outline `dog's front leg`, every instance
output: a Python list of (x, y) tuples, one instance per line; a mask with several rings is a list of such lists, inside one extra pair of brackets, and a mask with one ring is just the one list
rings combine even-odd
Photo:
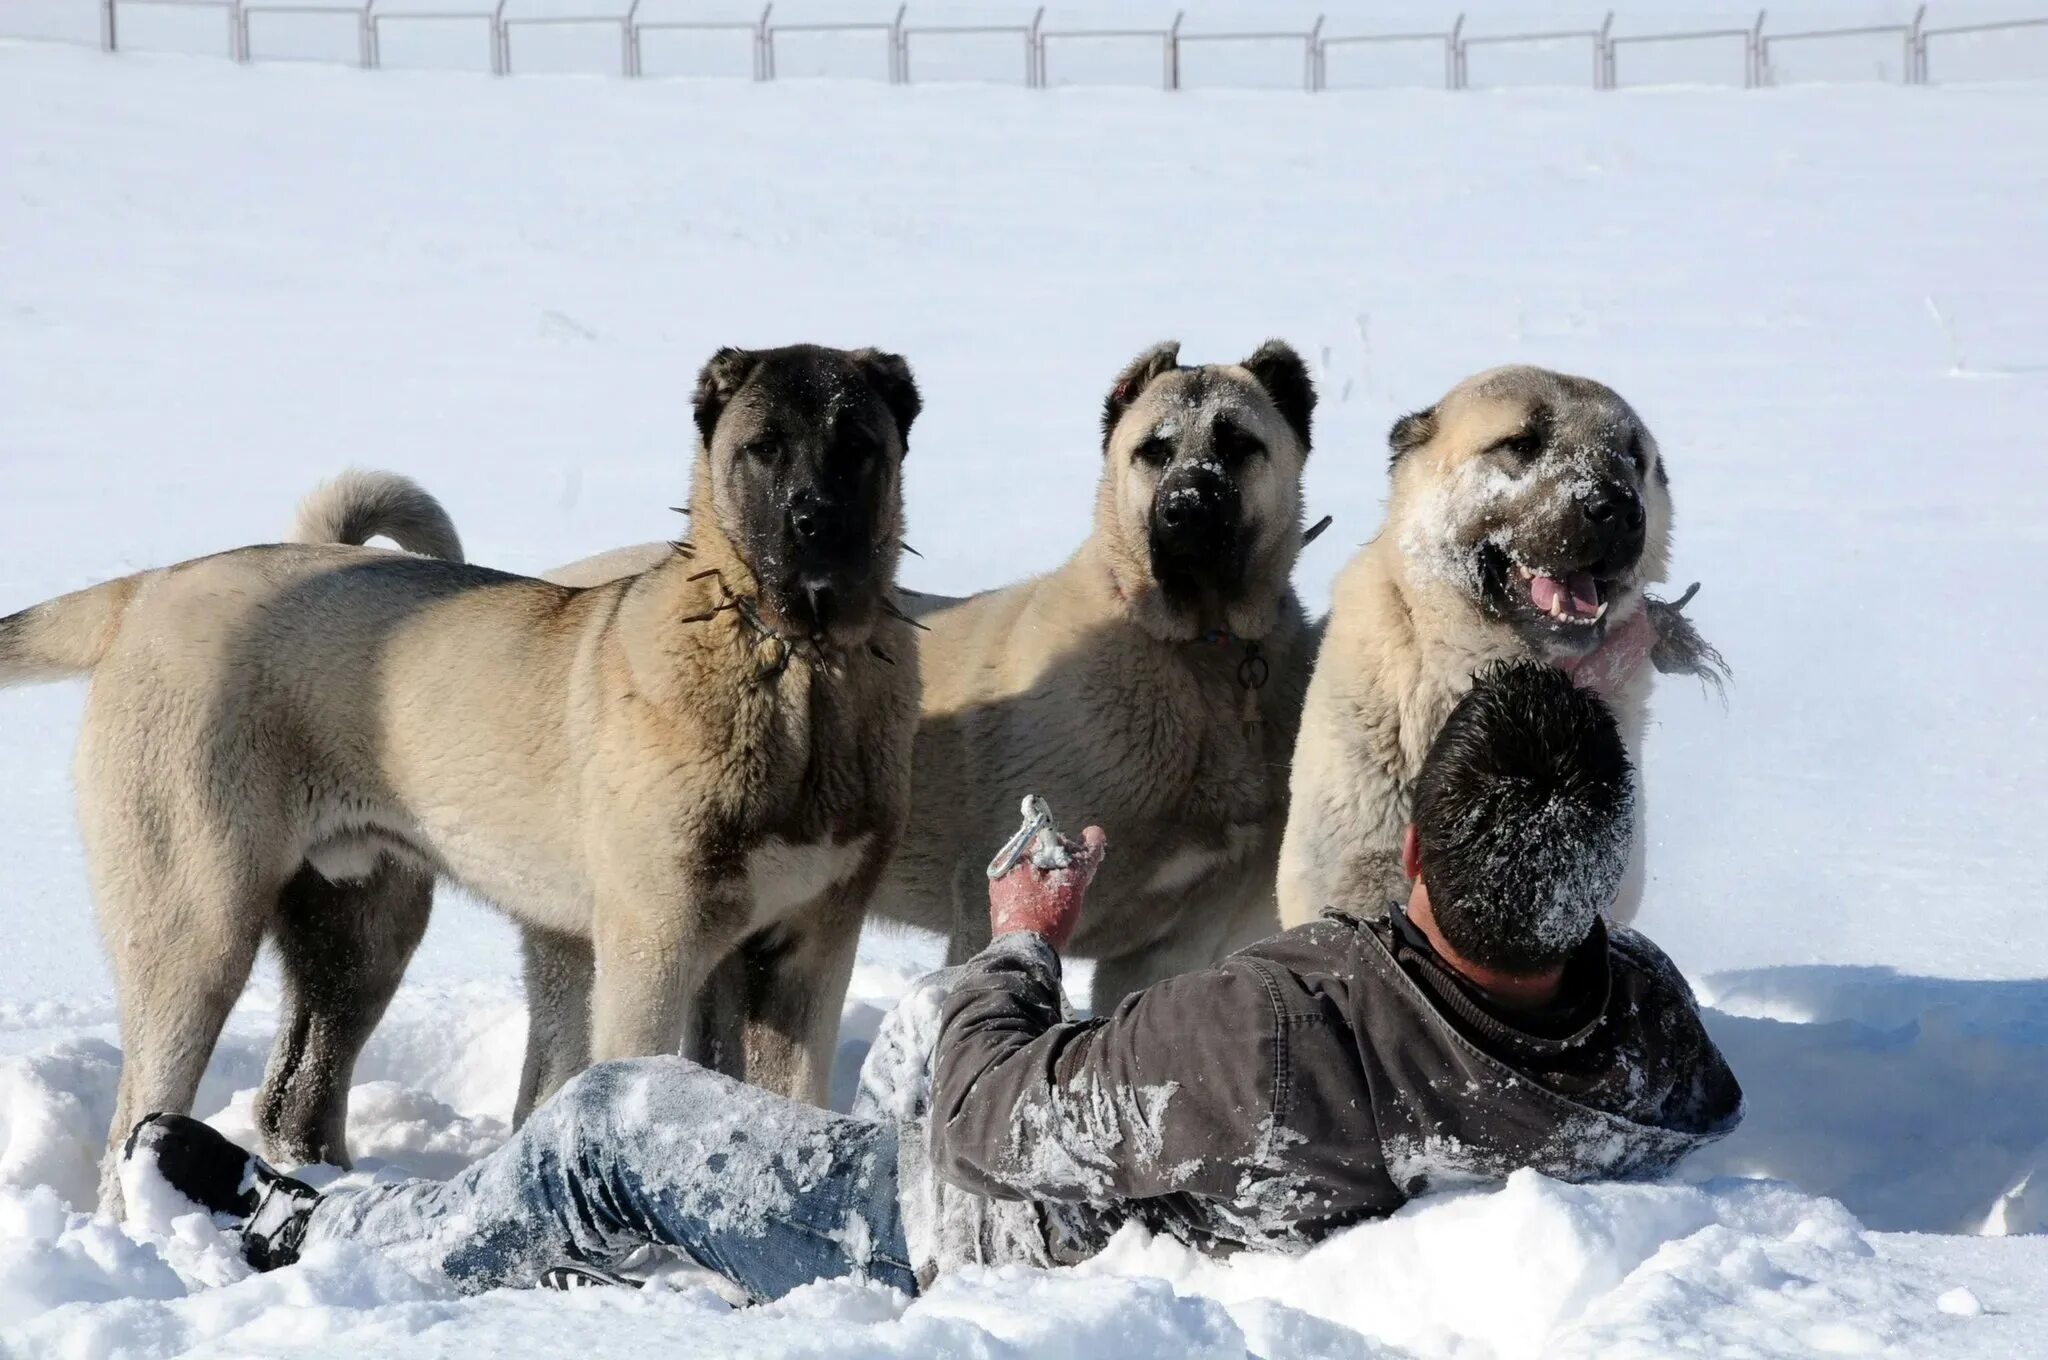
[(591, 1031), (592, 1058), (598, 1061), (676, 1053), (681, 1047), (687, 1018), (710, 971), (737, 946), (747, 923), (748, 905), (740, 883), (692, 874), (666, 892), (624, 891), (600, 892), (593, 924), (595, 975)]

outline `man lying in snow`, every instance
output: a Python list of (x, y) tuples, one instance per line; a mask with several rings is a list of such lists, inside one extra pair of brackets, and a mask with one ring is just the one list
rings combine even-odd
[(287, 1265), (316, 1243), (342, 1240), (407, 1251), (469, 1289), (532, 1283), (565, 1260), (602, 1268), (651, 1243), (679, 1249), (763, 1299), (821, 1277), (865, 1276), (910, 1292), (959, 1263), (1067, 1264), (1087, 1257), (1127, 1220), (1210, 1249), (1299, 1249), (1429, 1190), (1499, 1178), (1524, 1165), (1568, 1181), (1656, 1174), (1738, 1122), (1741, 1095), (1673, 965), (1642, 937), (1601, 923), (1629, 856), (1632, 783), (1624, 750), (1605, 704), (1555, 669), (1526, 663), (1489, 670), (1451, 713), (1424, 764), (1402, 853), (1413, 891), (1369, 920), (1335, 915), (1262, 942), (1207, 971), (1162, 981), (1094, 1021), (1064, 1020), (1057, 949), (1071, 936), (1105, 844), (1095, 827), (1051, 870), (1026, 857), (990, 886), (994, 943), (944, 981), (942, 1005), (928, 988), (908, 999), (866, 1074), (873, 1087), (927, 1015), (939, 1030), (929, 1078), (878, 1102), (892, 1118), (851, 1118), (787, 1101), (673, 1057), (601, 1064), (570, 1084), (502, 1148), (447, 1183), (422, 1181), (318, 1195), (183, 1116), (152, 1116), (128, 1140), (129, 1175), (153, 1166), (174, 1187), (233, 1226), (259, 1268)]

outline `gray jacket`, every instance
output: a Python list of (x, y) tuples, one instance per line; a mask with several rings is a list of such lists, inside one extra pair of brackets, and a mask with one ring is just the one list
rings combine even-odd
[(1001, 936), (963, 968), (951, 969), (908, 1006), (938, 1032), (928, 1109), (902, 1137), (901, 1185), (911, 1254), (925, 1276), (965, 1262), (1067, 1264), (1093, 1254), (1130, 1219), (1214, 1253), (1249, 1247), (1301, 1250), (1344, 1226), (1388, 1213), (1422, 1192), (1499, 1179), (1523, 1166), (1566, 1181), (1655, 1176), (1740, 1121), (1741, 1090), (1705, 1031), (1687, 983), (1656, 946), (1630, 931), (1601, 927), (1567, 969), (1565, 1007), (1536, 1017), (1504, 1015), (1461, 983), (1395, 909), (1373, 922), (1334, 916), (1274, 937), (1204, 971), (1167, 980), (1127, 999), (1111, 1016), (1075, 1023), (1065, 1015), (1056, 954), (1035, 934)]

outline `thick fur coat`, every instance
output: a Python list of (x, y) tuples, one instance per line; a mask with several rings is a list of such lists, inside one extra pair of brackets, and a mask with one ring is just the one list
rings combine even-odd
[[(1604, 384), (1534, 368), (1495, 369), (1462, 382), (1434, 406), (1401, 419), (1392, 430), (1391, 489), (1384, 526), (1340, 575), (1308, 694), (1292, 768), (1291, 807), (1279, 871), (1282, 924), (1299, 925), (1332, 908), (1368, 915), (1407, 892), (1398, 854), (1412, 786), (1436, 732), (1477, 671), (1492, 661), (1533, 658), (1570, 667), (1595, 667), (1638, 636), (1656, 667), (1718, 679), (1719, 659), (1674, 607), (1644, 594), (1667, 573), (1672, 514), (1668, 478), (1660, 450), (1636, 411)], [(1652, 667), (1622, 667), (1605, 689), (1632, 754), (1640, 750)], [(1638, 779), (1637, 847), (1613, 915), (1632, 919), (1640, 900), (1642, 879), (1641, 799)]]
[[(587, 942), (594, 970), (584, 1053), (555, 1052), (554, 1077), (586, 1060), (673, 1052), (683, 1043), (760, 1083), (800, 1097), (822, 1098), (860, 921), (908, 816), (911, 741), (919, 705), (914, 640), (890, 598), (901, 533), (900, 463), (918, 400), (906, 366), (892, 355), (804, 348), (719, 354), (699, 379), (693, 542), (647, 572), (584, 591), (447, 561), (346, 546), (278, 545), (242, 549), (124, 578), (0, 619), (0, 682), (91, 675), (77, 765), (80, 816), (101, 925), (119, 986), (124, 1063), (112, 1140), (151, 1110), (185, 1111), (265, 933), (286, 928), (293, 885), (322, 896), (327, 913), (386, 906), (424, 918), (414, 894), (376, 901), (388, 866), (450, 879), (552, 939)], [(365, 960), (311, 947), (342, 991)]]

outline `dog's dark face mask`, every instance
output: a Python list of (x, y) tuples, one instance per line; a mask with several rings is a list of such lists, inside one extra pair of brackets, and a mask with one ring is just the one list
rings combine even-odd
[(868, 349), (849, 351), (804, 345), (761, 351), (722, 350), (706, 365), (699, 380), (694, 413), (708, 453), (715, 508), (723, 531), (756, 578), (762, 620), (786, 636), (815, 638), (845, 647), (865, 640), (890, 598), (901, 537), (900, 468), (920, 400), (907, 363), (899, 356)]
[(1236, 616), (1271, 608), (1285, 590), (1299, 539), (1301, 469), (1307, 452), (1314, 394), (1304, 366), (1292, 350), (1275, 341), (1239, 365), (1179, 366), (1177, 345), (1161, 345), (1141, 356), (1120, 376), (1105, 405), (1104, 432), (1113, 516), (1108, 526), (1171, 610), (1211, 628), (1245, 628)]

